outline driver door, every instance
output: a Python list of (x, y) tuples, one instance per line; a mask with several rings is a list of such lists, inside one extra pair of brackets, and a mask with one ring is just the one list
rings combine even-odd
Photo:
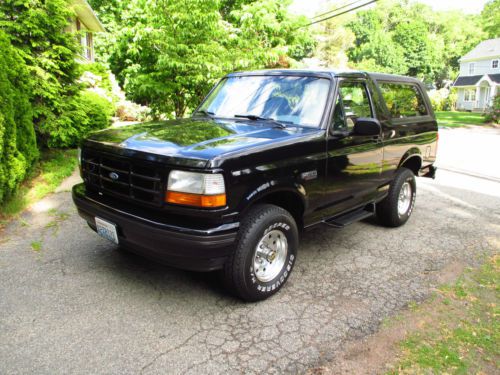
[(376, 136), (356, 135), (353, 131), (357, 119), (361, 117), (376, 118), (369, 89), (365, 79), (340, 79), (336, 97), (334, 111), (328, 132), (327, 147), (327, 168), (325, 190), (325, 200), (327, 204), (325, 211), (325, 217), (329, 217), (351, 208), (363, 205), (375, 199), (380, 182), (383, 157), (383, 145), (381, 135)]

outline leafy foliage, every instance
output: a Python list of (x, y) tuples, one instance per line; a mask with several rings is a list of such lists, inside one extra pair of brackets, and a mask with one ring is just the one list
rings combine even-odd
[(50, 143), (52, 126), (53, 122), (57, 121), (67, 105), (66, 101), (80, 90), (76, 82), (78, 75), (76, 57), (80, 47), (74, 35), (67, 30), (70, 20), (74, 15), (68, 0), (5, 0), (0, 2), (0, 28), (10, 36), (11, 42), (21, 56), (26, 62), (30, 77), (30, 95), (33, 106), (33, 120), (40, 146), (46, 146)]
[(141, 0), (130, 0), (123, 10), (119, 21), (111, 10), (96, 0), (97, 11), (107, 13), (110, 27), (116, 30), (115, 41), (109, 46), (111, 51), (109, 62), (111, 68), (124, 88), (129, 98), (141, 104), (150, 106), (155, 114), (182, 117), (187, 110), (195, 107), (218, 78), (230, 71), (260, 67), (288, 66), (291, 59), (299, 59), (312, 52), (314, 43), (307, 32), (298, 30), (297, 25), (305, 23), (303, 19), (290, 16), (287, 11), (287, 3), (276, 0), (236, 1), (201, 0), (173, 1), (159, 0), (152, 2)]
[(64, 148), (77, 146), (79, 141), (89, 133), (95, 130), (103, 129), (111, 124), (111, 117), (114, 111), (113, 105), (106, 99), (91, 91), (83, 91), (65, 102), (63, 104), (60, 116), (54, 121), (47, 125), (47, 129), (51, 136), (48, 141), (49, 147)]
[(484, 30), (488, 35), (489, 38), (496, 38), (500, 37), (500, 0), (489, 0), (486, 4), (481, 14), (482, 21)]
[(63, 150), (56, 150), (45, 150), (41, 152), (40, 161), (34, 164), (33, 170), (29, 174), (26, 180), (14, 194), (7, 200), (0, 204), (0, 221), (14, 217), (21, 212), (28, 206), (56, 190), (64, 179), (69, 176), (74, 172), (77, 165), (77, 149)]
[(317, 57), (328, 66), (332, 67), (345, 68), (348, 64), (348, 58), (346, 52), (348, 49), (352, 48), (355, 38), (353, 31), (345, 27), (345, 23), (346, 17), (338, 18), (336, 17), (319, 24), (321, 32), (318, 36), (317, 53)]
[(0, 202), (4, 201), (15, 191), (30, 169), (31, 165), (38, 158), (38, 151), (32, 123), (33, 113), (29, 94), (32, 88), (27, 67), (21, 55), (11, 46), (10, 41), (6, 34), (0, 30), (0, 152)]
[(347, 51), (352, 65), (357, 68), (415, 76), (420, 78), (429, 83), (434, 83), (437, 87), (441, 87), (458, 73), (459, 64), (458, 59), (484, 38), (479, 17), (465, 14), (457, 11), (451, 12), (435, 12), (428, 6), (418, 3), (413, 3), (389, 0), (379, 2), (377, 6), (371, 9), (358, 12), (355, 18), (346, 25), (355, 35), (354, 46)]

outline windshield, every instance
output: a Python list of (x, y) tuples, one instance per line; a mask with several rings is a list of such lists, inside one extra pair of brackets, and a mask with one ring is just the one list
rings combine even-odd
[(304, 126), (319, 127), (327, 99), (330, 83), (328, 79), (313, 77), (279, 76), (238, 76), (223, 79), (207, 98), (198, 111), (208, 113), (216, 117), (231, 118), (241, 116), (252, 116), (265, 118)]

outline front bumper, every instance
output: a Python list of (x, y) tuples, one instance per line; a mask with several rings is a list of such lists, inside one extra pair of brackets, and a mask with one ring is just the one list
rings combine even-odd
[(131, 210), (119, 209), (104, 203), (90, 196), (86, 192), (84, 183), (73, 186), (72, 193), (73, 200), (78, 210), (79, 215), (86, 220), (91, 228), (95, 230), (95, 216), (99, 217), (117, 225), (117, 232), (120, 245), (133, 252), (179, 268), (198, 271), (209, 271), (221, 269), (228, 255), (233, 251), (239, 223), (224, 224), (217, 227), (200, 229), (181, 227), (137, 216)]

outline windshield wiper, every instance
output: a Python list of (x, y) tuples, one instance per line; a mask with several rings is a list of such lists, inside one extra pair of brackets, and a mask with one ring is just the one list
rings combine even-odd
[(194, 114), (202, 114), (211, 118), (213, 118), (214, 115), (215, 117), (215, 113), (213, 112), (202, 109), (195, 111)]
[(277, 126), (278, 127), (283, 129), (287, 127), (284, 123), (271, 118), (262, 117), (257, 115), (249, 114), (241, 115), (243, 114), (237, 114), (233, 116), (236, 118), (245, 118), (249, 119), (253, 121), (266, 121), (271, 122)]

